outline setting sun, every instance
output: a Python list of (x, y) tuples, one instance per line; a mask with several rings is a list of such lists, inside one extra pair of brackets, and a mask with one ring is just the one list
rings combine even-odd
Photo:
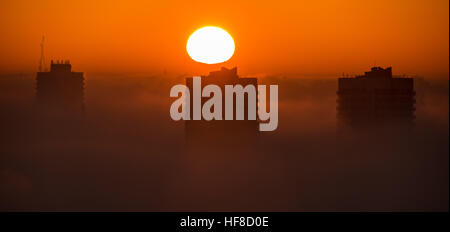
[(235, 46), (233, 38), (224, 30), (218, 27), (208, 26), (209, 27), (204, 27), (197, 30), (189, 37), (186, 48), (189, 55), (193, 60), (199, 62), (209, 64), (214, 64), (224, 62), (230, 59), (234, 55)]

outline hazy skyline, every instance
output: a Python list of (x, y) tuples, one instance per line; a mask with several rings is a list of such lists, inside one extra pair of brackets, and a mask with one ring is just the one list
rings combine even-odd
[[(121, 1), (38, 1), (18, 0), (0, 2), (0, 52), (0, 74), (37, 71), (40, 54), (40, 43), (42, 35), (46, 35), (45, 50), (47, 66), (51, 59), (70, 59), (76, 71), (88, 72), (159, 72), (165, 70), (176, 73), (204, 74), (221, 66), (230, 67), (237, 66), (241, 75), (262, 74), (266, 75), (283, 74), (333, 75), (345, 72), (360, 74), (375, 64), (379, 66), (393, 66), (394, 74), (420, 75), (429, 78), (449, 79), (449, 2), (445, 0), (427, 1), (423, 0), (369, 1), (337, 1), (331, 0), (314, 2), (282, 1), (267, 3), (256, 1), (230, 1), (226, 4), (206, 1), (173, 2)], [(223, 28), (231, 34), (236, 44), (235, 54), (230, 60), (222, 64), (210, 65), (197, 63), (190, 59), (186, 51), (187, 37), (197, 29), (208, 25), (215, 25)]]

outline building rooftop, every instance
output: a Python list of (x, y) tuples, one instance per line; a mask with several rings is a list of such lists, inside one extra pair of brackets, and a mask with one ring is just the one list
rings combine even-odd
[(371, 71), (365, 72), (365, 74), (364, 75), (356, 76), (356, 78), (392, 78), (392, 67), (387, 67), (389, 68), (384, 69), (381, 67), (373, 67), (372, 66)]
[(50, 72), (71, 72), (71, 65), (69, 60), (64, 60), (66, 61), (59, 60), (55, 62), (53, 60), (51, 61)]

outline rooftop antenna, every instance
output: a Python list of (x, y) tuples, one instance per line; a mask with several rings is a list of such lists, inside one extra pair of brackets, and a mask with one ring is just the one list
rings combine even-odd
[(42, 39), (40, 44), (41, 50), (41, 54), (39, 68), (39, 72), (42, 72), (44, 70), (45, 66), (44, 48), (45, 37), (46, 36), (42, 36)]

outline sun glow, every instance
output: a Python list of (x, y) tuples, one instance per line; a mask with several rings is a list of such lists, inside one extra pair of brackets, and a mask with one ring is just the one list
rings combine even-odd
[(233, 38), (224, 30), (218, 27), (209, 26), (198, 29), (188, 39), (186, 48), (189, 55), (193, 60), (199, 62), (208, 64), (212, 64), (221, 63), (226, 61), (230, 59), (233, 55), (235, 50), (235, 46)]

